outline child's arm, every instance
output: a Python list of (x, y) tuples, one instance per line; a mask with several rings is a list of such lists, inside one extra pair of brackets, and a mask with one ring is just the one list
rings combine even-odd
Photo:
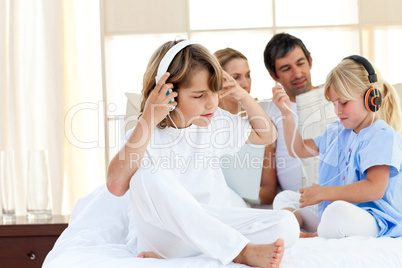
[[(280, 110), (282, 114), (283, 132), (284, 137), (285, 141), (288, 151), (289, 155), (293, 157), (303, 158), (315, 156), (319, 155), (319, 151), (318, 148), (312, 139), (303, 140), (299, 132), (296, 127), (292, 112), (290, 109), (290, 100), (284, 89), (279, 85), (277, 85), (272, 89), (273, 93), (273, 100), (276, 105)], [(292, 147), (292, 141), (294, 137), (294, 143)]]
[(277, 187), (277, 178), (275, 158), (275, 153), (276, 143), (266, 146), (264, 153), (263, 168), (262, 167), (261, 183), (260, 187), (259, 196), (261, 204), (272, 204), (274, 199), (276, 195)]
[(380, 165), (382, 166), (374, 166), (367, 169), (367, 179), (341, 186), (324, 186), (314, 185), (310, 187), (306, 187), (299, 190), (301, 194), (300, 203), (301, 203), (300, 208), (316, 204), (322, 201), (332, 201), (341, 200), (353, 203), (361, 203), (373, 201), (381, 199), (383, 196), (387, 187), (390, 171), (390, 166)]
[(130, 179), (139, 168), (146, 149), (157, 124), (164, 119), (170, 110), (172, 108), (178, 104), (176, 102), (168, 103), (173, 97), (177, 97), (177, 92), (173, 92), (166, 96), (167, 91), (173, 88), (173, 84), (170, 83), (164, 84), (169, 76), (167, 72), (156, 85), (154, 89), (149, 96), (145, 104), (144, 110), (142, 115), (123, 148), (119, 151), (111, 161), (108, 168), (107, 177), (107, 189), (113, 194), (119, 196), (124, 195), (129, 188)]
[(218, 96), (221, 98), (230, 95), (240, 102), (248, 114), (248, 118), (252, 127), (252, 130), (248, 139), (246, 143), (266, 145), (271, 144), (277, 139), (277, 133), (276, 129), (274, 125), (268, 116), (259, 104), (242, 88), (240, 86), (230, 75), (223, 71), (224, 80), (223, 87), (223, 92)]

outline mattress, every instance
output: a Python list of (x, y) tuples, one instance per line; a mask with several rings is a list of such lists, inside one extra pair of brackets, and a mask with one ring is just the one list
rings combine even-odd
[[(128, 194), (122, 197), (115, 197), (108, 192), (105, 185), (103, 185), (78, 201), (72, 212), (69, 225), (56, 242), (53, 248), (47, 256), (43, 265), (44, 268), (69, 268), (94, 267), (98, 268), (115, 267), (145, 268), (154, 267), (182, 268), (189, 267), (193, 268), (218, 267), (249, 267), (241, 264), (231, 263), (225, 266), (218, 261), (204, 256), (165, 260), (137, 258), (126, 245), (129, 221), (127, 213), (129, 198)], [(402, 267), (402, 238), (380, 238), (352, 237), (340, 239), (328, 239), (317, 237), (313, 238), (301, 238), (290, 248), (286, 249), (280, 267), (286, 268), (301, 267), (347, 267)]]

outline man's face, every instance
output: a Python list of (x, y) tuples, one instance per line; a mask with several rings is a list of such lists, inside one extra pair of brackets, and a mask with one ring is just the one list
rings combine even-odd
[(307, 92), (312, 89), (311, 80), (311, 72), (310, 74), (312, 59), (307, 59), (302, 49), (297, 45), (294, 50), (290, 52), (287, 56), (277, 59), (275, 63), (275, 67), (277, 75), (275, 78), (275, 74), (271, 73), (271, 76), (274, 80), (282, 85), (289, 96), (291, 101), (295, 102), (295, 96)]

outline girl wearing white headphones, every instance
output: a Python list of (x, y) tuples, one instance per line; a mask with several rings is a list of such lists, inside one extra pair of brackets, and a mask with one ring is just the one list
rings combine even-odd
[[(267, 211), (233, 206), (230, 192), (219, 164), (220, 157), (225, 154), (233, 154), (240, 149), (245, 142), (257, 144), (269, 144), (276, 140), (277, 134), (274, 126), (264, 111), (250, 95), (238, 85), (231, 76), (223, 72), (215, 57), (204, 47), (191, 41), (176, 41), (164, 43), (151, 57), (144, 79), (142, 94), (141, 114), (137, 126), (126, 134), (127, 142), (117, 155), (112, 159), (108, 169), (107, 186), (110, 192), (116, 195), (122, 195), (129, 189), (131, 198), (131, 215), (136, 227), (136, 253), (138, 257), (179, 258), (204, 254), (225, 264), (231, 261), (259, 267), (278, 267), (285, 247), (290, 246), (297, 240), (299, 234), (298, 225), (292, 214), (287, 211)], [(218, 108), (218, 99), (229, 94), (241, 102), (249, 117), (242, 118), (231, 114)]]

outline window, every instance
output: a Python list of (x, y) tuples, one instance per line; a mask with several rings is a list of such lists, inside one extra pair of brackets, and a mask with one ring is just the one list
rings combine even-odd
[[(190, 38), (206, 46), (212, 53), (219, 49), (231, 47), (240, 51), (248, 58), (252, 77), (251, 95), (262, 100), (272, 96), (271, 89), (274, 84), (263, 64), (263, 52), (267, 43), (275, 33), (287, 32), (300, 38), (310, 51), (313, 59), (312, 72), (312, 83), (316, 86), (324, 83), (327, 73), (346, 56), (354, 54), (363, 55), (373, 62), (382, 72), (383, 77), (392, 83), (402, 83), (402, 50), (402, 20), (397, 11), (402, 9), (402, 3), (398, 0), (385, 0), (383, 4), (375, 0), (364, 0), (364, 5), (360, 5), (361, 0), (341, 0), (337, 1), (327, 0), (253, 0), (249, 1), (233, 0), (172, 0), (175, 9), (168, 12), (162, 9), (152, 10), (161, 19), (148, 21), (144, 26), (143, 16), (134, 16), (130, 9), (136, 8), (131, 0), (104, 0), (104, 8), (110, 9), (113, 5), (113, 12), (108, 12), (104, 19), (106, 25), (105, 40), (107, 95), (107, 102), (116, 104), (116, 110), (110, 113), (113, 119), (125, 113), (126, 100), (124, 92), (140, 93), (142, 85), (142, 77), (151, 54), (159, 45), (168, 40), (183, 38)], [(134, 26), (118, 28), (122, 21)], [(179, 15), (172, 15), (177, 9)], [(145, 35), (142, 28), (148, 29)], [(148, 4), (141, 3), (141, 8)], [(142, 8), (142, 12), (149, 12)], [(166, 26), (163, 22), (169, 22)]]

